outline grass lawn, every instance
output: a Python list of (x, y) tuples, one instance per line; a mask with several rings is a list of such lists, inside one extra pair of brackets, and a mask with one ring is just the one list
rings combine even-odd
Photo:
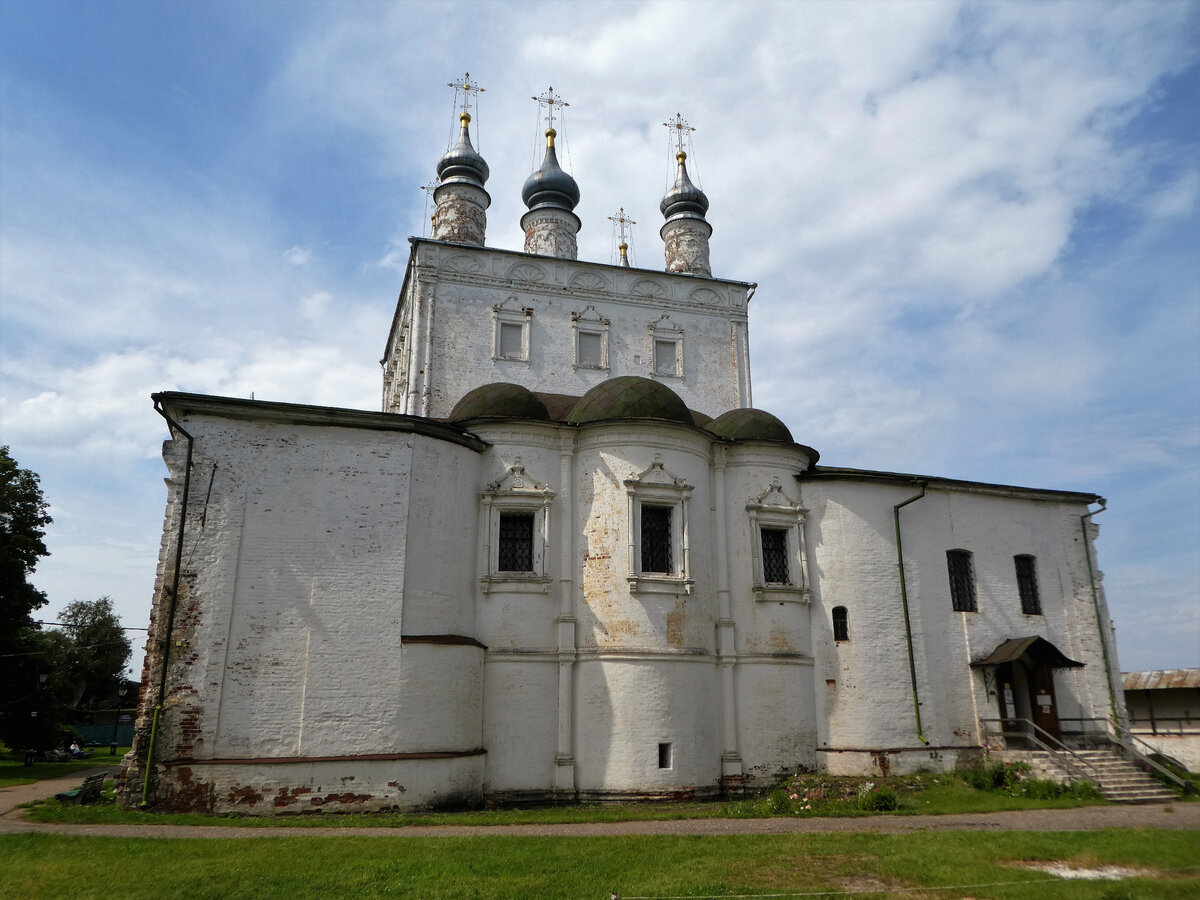
[(709, 818), (762, 818), (783, 815), (805, 817), (826, 816), (849, 817), (879, 814), (878, 810), (864, 810), (857, 804), (857, 794), (865, 784), (891, 788), (898, 801), (897, 815), (928, 815), (1022, 809), (1073, 808), (1107, 801), (1073, 796), (1044, 799), (974, 789), (957, 776), (944, 774), (867, 779), (813, 775), (797, 776), (790, 786), (766, 795), (743, 800), (682, 803), (609, 803), (449, 812), (416, 812), (290, 815), (274, 817), (227, 816), (219, 817), (191, 813), (165, 814), (122, 809), (114, 801), (110, 783), (100, 804), (64, 807), (51, 800), (32, 805), (26, 813), (31, 821), (85, 824), (215, 825), (249, 828), (281, 825), (295, 827), (401, 827), (409, 825), (492, 825), (661, 820)]
[(24, 766), (24, 755), (7, 750), (0, 752), (0, 788), (33, 783), (37, 781), (69, 775), (76, 772), (101, 766), (110, 766), (114, 772), (119, 768), (122, 757), (130, 747), (117, 747), (117, 755), (110, 755), (108, 746), (93, 748), (93, 757), (65, 762), (37, 762), (31, 767)]
[[(827, 892), (880, 897), (902, 891), (905, 898), (1146, 898), (1193, 898), (1200, 895), (1200, 833), (1121, 830), (1083, 833), (945, 832), (900, 835), (850, 834), (724, 836), (399, 838), (366, 836), (194, 839), (132, 839), (29, 834), (0, 836), (0, 886), (5, 897), (24, 898), (208, 898), (327, 898), (406, 897), (435, 898), (608, 898), (613, 891), (623, 898), (790, 896)], [(1052, 861), (1085, 868), (1116, 864), (1130, 870), (1124, 880), (1073, 881), (1028, 867)]]

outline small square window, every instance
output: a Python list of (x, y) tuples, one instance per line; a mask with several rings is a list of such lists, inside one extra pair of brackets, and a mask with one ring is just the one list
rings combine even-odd
[(659, 375), (673, 376), (678, 374), (678, 343), (673, 340), (665, 340), (655, 339), (654, 344), (654, 374)]
[(1015, 569), (1023, 615), (1042, 615), (1036, 575), (1036, 561), (1034, 555), (1016, 555), (1014, 559)]
[(641, 571), (645, 573), (662, 574), (672, 574), (672, 551), (671, 508), (663, 506), (641, 505)]
[(509, 359), (523, 359), (523, 326), (519, 324), (507, 323), (500, 323), (499, 346), (500, 356)]
[(789, 584), (787, 540), (787, 531), (783, 529), (763, 527), (761, 531), (762, 557), (764, 582), (770, 584)]
[(600, 333), (586, 332), (580, 331), (577, 336), (578, 342), (577, 350), (578, 366), (588, 368), (603, 368), (603, 337)]
[(503, 572), (533, 572), (534, 515), (530, 513), (501, 513), (499, 517), (498, 554), (497, 570)]

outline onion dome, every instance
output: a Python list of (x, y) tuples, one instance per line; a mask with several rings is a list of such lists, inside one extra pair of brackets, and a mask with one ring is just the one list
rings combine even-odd
[(670, 388), (651, 379), (640, 376), (621, 376), (604, 381), (587, 392), (573, 408), (567, 422), (578, 424), (625, 418), (642, 418), (666, 420), (689, 425), (694, 424), (692, 415), (681, 398)]
[(512, 383), (498, 382), (480, 386), (468, 392), (454, 406), (449, 416), (450, 421), (487, 417), (498, 417), (550, 421), (550, 416), (545, 405), (533, 392), (522, 386)]
[(522, 199), (530, 211), (542, 208), (557, 208), (572, 211), (578, 203), (580, 198), (579, 188), (574, 178), (560, 167), (557, 159), (554, 142), (557, 132), (551, 128), (546, 130), (547, 146), (544, 160), (540, 168), (529, 176), (522, 189)]
[(686, 169), (686, 153), (681, 150), (676, 153), (678, 165), (676, 181), (660, 202), (660, 209), (666, 219), (685, 217), (703, 219), (709, 207), (709, 202), (704, 192), (691, 182)]
[(490, 174), (489, 167), (480, 154), (474, 149), (469, 136), (468, 125), (472, 118), (465, 112), (460, 115), (461, 130), (458, 143), (441, 158), (436, 169), (440, 184), (457, 183), (469, 183), (482, 189)]
[(725, 412), (703, 427), (720, 437), (732, 440), (752, 440), (794, 443), (793, 435), (784, 423), (769, 412), (752, 408), (737, 408)]

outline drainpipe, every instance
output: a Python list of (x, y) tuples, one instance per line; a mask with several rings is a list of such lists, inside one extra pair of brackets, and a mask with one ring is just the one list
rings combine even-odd
[(1097, 500), (1101, 508), (1087, 513), (1080, 516), (1082, 538), (1089, 576), (1089, 581), (1100, 641), (1106, 676), (1106, 684), (1109, 694), (1110, 716), (1118, 737), (1123, 736), (1120, 720), (1117, 714), (1117, 703), (1110, 661), (1110, 655), (1103, 616), (1101, 610), (1095, 570), (1092, 558), (1092, 544), (1088, 529), (1089, 520), (1094, 516), (1106, 510), (1106, 500), (1102, 497)]
[(913, 642), (900, 525), (900, 509), (924, 497), (926, 493), (927, 482), (919, 481), (920, 493), (894, 506), (893, 511), (900, 582), (908, 655), (917, 737), (922, 743), (927, 745), (931, 742), (924, 736), (922, 727)]
[(180, 512), (176, 541), (174, 568), (166, 629), (162, 645), (163, 649), (157, 702), (154, 709), (150, 739), (143, 770), (143, 788), (140, 806), (144, 808), (148, 805), (148, 799), (153, 768), (153, 759), (157, 738), (157, 733), (164, 702), (172, 634), (177, 605), (177, 601), (182, 561), (183, 542), (191, 475), (194, 441), (192, 436), (162, 408), (161, 403), (156, 400), (154, 408), (167, 422), (172, 431), (182, 434), (187, 439), (187, 451)]

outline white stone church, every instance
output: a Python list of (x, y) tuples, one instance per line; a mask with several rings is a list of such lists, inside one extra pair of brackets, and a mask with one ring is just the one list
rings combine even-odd
[(756, 286), (711, 275), (707, 200), (677, 153), (677, 179), (662, 201), (665, 269), (602, 263), (577, 260), (579, 186), (558, 164), (550, 127), (544, 164), (525, 181), (524, 253), (485, 246), (488, 166), (473, 148), (464, 111), (458, 143), (439, 161), (432, 238), (414, 239), (385, 351), (382, 412), (172, 393), (153, 396), (172, 433), (164, 448), (169, 490), (137, 734), (122, 775), (126, 804), (250, 814), (419, 807), (524, 800), (708, 796), (768, 785), (797, 769), (846, 774), (945, 769), (977, 760), (1004, 723), (1028, 722), (1054, 737), (1110, 727), (1124, 717), (1114, 640), (1093, 549), (1097, 495), (825, 466), (777, 417), (752, 407), (747, 308)]

